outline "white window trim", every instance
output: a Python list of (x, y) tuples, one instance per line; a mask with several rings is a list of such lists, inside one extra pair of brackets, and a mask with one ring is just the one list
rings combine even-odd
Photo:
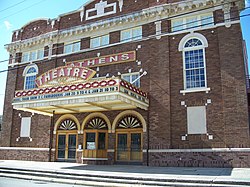
[[(207, 78), (206, 65), (205, 48), (208, 47), (208, 43), (207, 40), (202, 34), (198, 33), (190, 33), (182, 38), (179, 44), (178, 50), (182, 52), (183, 66), (183, 77), (184, 89), (179, 91), (184, 95), (187, 93), (198, 92), (204, 92), (208, 93), (210, 90), (211, 89), (207, 87)], [(197, 49), (203, 49), (203, 55), (204, 67), (205, 85), (204, 87), (192, 88), (186, 88), (186, 76), (185, 59), (185, 51), (195, 50), (199, 50)], [(201, 41), (203, 45), (201, 46), (188, 47), (186, 48), (184, 47), (187, 41), (193, 38), (196, 38), (200, 40)]]
[[(109, 45), (110, 43), (110, 35), (108, 34), (103, 35), (94, 37), (93, 36), (90, 40), (90, 48), (92, 49), (101, 47), (105, 47)], [(100, 45), (95, 47), (92, 46), (92, 44), (91, 40), (93, 40), (94, 39), (98, 39), (100, 43)], [(103, 36), (104, 37), (105, 37), (108, 36), (108, 44), (106, 45), (102, 45)]]
[[(64, 43), (63, 50), (63, 54), (67, 55), (70, 54), (75, 53), (81, 51), (81, 41), (79, 40), (75, 40), (77, 41), (66, 42)], [(80, 44), (80, 46), (79, 50), (74, 50), (74, 46), (73, 48), (74, 44), (75, 44), (78, 43)], [(65, 50), (66, 48), (65, 47), (67, 46), (71, 46), (72, 48), (72, 50), (70, 52), (66, 52)]]
[[(121, 78), (126, 81), (126, 80), (122, 78), (125, 76), (130, 76), (130, 81), (128, 82), (132, 84), (132, 76), (134, 75), (138, 75), (138, 78), (140, 76), (140, 72), (133, 72), (129, 73), (121, 74)], [(141, 85), (140, 79), (136, 81), (139, 81), (139, 88)]]
[[(21, 63), (29, 62), (33, 62), (39, 60), (44, 59), (44, 48), (39, 48), (39, 49), (28, 51), (22, 53)], [(38, 58), (38, 53), (39, 51), (43, 51), (43, 55), (42, 58)], [(23, 57), (25, 53), (26, 54), (28, 55), (27, 61), (23, 61)], [(35, 52), (35, 59), (31, 59), (31, 53), (32, 53)]]
[[(202, 28), (210, 27), (209, 25), (203, 26), (202, 27), (202, 22), (201, 17), (204, 16), (211, 16), (213, 20), (213, 25), (214, 23), (214, 19), (212, 11), (211, 13), (206, 13), (197, 15), (193, 15), (191, 16), (185, 17), (174, 19), (171, 20), (171, 31), (175, 33), (177, 32), (181, 32), (185, 30), (185, 31), (188, 30), (194, 30)], [(193, 28), (187, 28), (187, 19), (194, 18), (196, 17), (197, 19), (197, 24), (199, 25)], [(183, 30), (181, 30), (175, 31), (174, 28), (174, 23), (175, 21), (179, 21), (181, 20), (182, 22)]]
[[(140, 38), (134, 38), (133, 34), (133, 30), (140, 29), (142, 33), (142, 26), (137, 26), (139, 27), (135, 27), (123, 30), (120, 31), (120, 42), (128, 42), (142, 39), (142, 35), (141, 34)], [(125, 40), (122, 40), (122, 32), (126, 32), (129, 31), (131, 36), (131, 37)]]
[[(38, 74), (38, 66), (35, 64), (31, 64), (33, 65), (26, 66), (23, 72), (24, 82), (24, 86), (23, 84), (24, 91), (26, 88), (26, 79), (27, 75), (29, 76), (33, 76)], [(31, 68), (32, 68), (32, 67), (36, 69), (36, 73), (27, 74), (28, 70)]]

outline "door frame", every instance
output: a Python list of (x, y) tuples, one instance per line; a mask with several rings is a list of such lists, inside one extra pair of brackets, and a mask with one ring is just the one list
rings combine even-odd
[[(60, 130), (62, 131), (58, 131), (56, 137), (56, 160), (59, 161), (74, 161), (76, 160), (76, 156), (75, 159), (68, 159), (68, 147), (69, 139), (69, 135), (76, 135), (76, 153), (77, 155), (78, 139), (78, 135), (77, 131), (73, 130), (75, 131), (65, 130)], [(63, 135), (67, 136), (65, 138), (66, 149), (65, 147), (65, 157), (64, 159), (60, 158), (58, 158), (58, 141), (59, 135)]]
[[(125, 162), (129, 163), (138, 162), (143, 162), (143, 131), (140, 127), (140, 129), (133, 128), (135, 129), (116, 129), (116, 134), (115, 151), (115, 161), (118, 162)], [(140, 160), (131, 160), (131, 134), (141, 134), (141, 143), (140, 148), (141, 146)], [(128, 159), (126, 160), (118, 160), (118, 135), (121, 134), (127, 134), (127, 144), (128, 150), (127, 155)]]

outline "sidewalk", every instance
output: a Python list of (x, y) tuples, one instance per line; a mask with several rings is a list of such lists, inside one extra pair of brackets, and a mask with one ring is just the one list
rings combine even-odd
[(165, 182), (175, 182), (205, 184), (210, 184), (243, 185), (250, 186), (250, 168), (210, 168), (172, 167), (150, 167), (144, 166), (122, 165), (87, 165), (74, 163), (54, 162), (39, 162), (27, 161), (5, 160), (0, 160), (0, 169), (21, 170), (36, 172), (53, 173), (76, 176), (86, 176), (84, 177), (92, 176), (102, 178), (106, 177), (107, 178), (131, 180), (139, 180)]

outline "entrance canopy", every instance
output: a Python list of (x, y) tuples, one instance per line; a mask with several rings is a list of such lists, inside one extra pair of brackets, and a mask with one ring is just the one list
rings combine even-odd
[(149, 101), (146, 93), (141, 90), (133, 85), (119, 78), (106, 78), (104, 79), (92, 80), (80, 83), (73, 84), (69, 85), (49, 87), (43, 88), (39, 88), (28, 90), (15, 91), (15, 96), (12, 104), (14, 109), (52, 116), (54, 110), (55, 114), (75, 113), (88, 112), (105, 111), (140, 108), (146, 110), (147, 110), (149, 105)]

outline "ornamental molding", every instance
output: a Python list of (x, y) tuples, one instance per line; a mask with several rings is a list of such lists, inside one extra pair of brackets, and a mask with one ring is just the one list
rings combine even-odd
[[(139, 25), (145, 24), (158, 21), (162, 19), (170, 19), (176, 16), (180, 16), (185, 13), (187, 13), (192, 10), (198, 10), (202, 8), (213, 8), (214, 11), (214, 5), (224, 5), (222, 4), (233, 2), (233, 0), (225, 0), (227, 1), (219, 0), (192, 0), (188, 1), (180, 2), (175, 3), (165, 4), (157, 6), (144, 9), (140, 11), (116, 17), (106, 19), (79, 26), (78, 26), (63, 30), (58, 30), (54, 31), (35, 37), (29, 39), (16, 41), (5, 45), (6, 50), (11, 53), (15, 50), (20, 51), (25, 48), (30, 47), (41, 44), (42, 45), (47, 45), (52, 42), (53, 44), (64, 41), (73, 37), (78, 37), (80, 40), (84, 35), (84, 37), (93, 35), (94, 32), (99, 32), (105, 29), (112, 32), (116, 31), (125, 26), (129, 27), (133, 23)], [(24, 31), (21, 29), (14, 31), (17, 35)], [(82, 19), (84, 15), (81, 12), (84, 10), (78, 10), (81, 15)], [(121, 9), (124, 2), (120, 1)], [(238, 3), (237, 6), (243, 6), (243, 4)]]

